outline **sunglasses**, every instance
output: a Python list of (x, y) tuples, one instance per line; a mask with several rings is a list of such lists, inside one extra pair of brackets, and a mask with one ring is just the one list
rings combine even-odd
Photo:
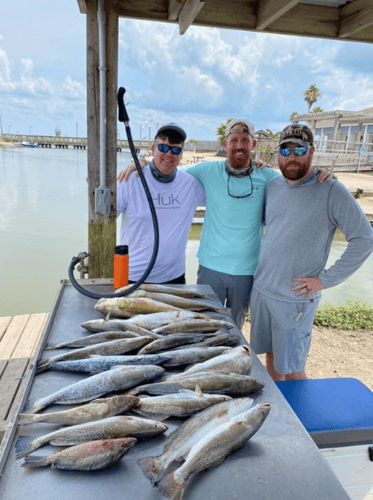
[(227, 186), (228, 194), (230, 197), (239, 199), (246, 198), (252, 195), (253, 191), (253, 185), (251, 175), (249, 175), (251, 186), (250, 192), (249, 192), (245, 194), (237, 195), (233, 194), (230, 192), (229, 183), (231, 175), (228, 175)]
[(291, 152), (294, 151), (294, 154), (299, 157), (304, 156), (307, 152), (309, 147), (305, 146), (296, 146), (292, 147), (288, 146), (288, 147), (279, 148), (280, 155), (286, 157), (290, 156)]
[(171, 148), (171, 153), (174, 155), (180, 155), (181, 151), (182, 153), (182, 148), (177, 146), (170, 146), (166, 144), (162, 143), (158, 143), (157, 146), (158, 150), (163, 153), (167, 153)]

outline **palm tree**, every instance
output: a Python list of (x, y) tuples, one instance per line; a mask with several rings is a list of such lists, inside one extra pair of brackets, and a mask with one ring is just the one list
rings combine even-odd
[(317, 85), (312, 84), (303, 94), (304, 98), (308, 105), (308, 110), (307, 112), (309, 113), (313, 104), (317, 101), (321, 94), (319, 89), (315, 86)]
[(298, 121), (297, 118), (298, 114), (295, 110), (290, 116), (289, 118), (292, 123), (296, 123)]
[(280, 137), (280, 132), (276, 133), (272, 132), (270, 129), (266, 129), (266, 131), (271, 138), (275, 139), (279, 139)]
[(232, 121), (232, 118), (228, 118), (225, 124), (223, 123), (217, 128), (216, 133), (218, 138), (218, 142), (220, 146), (223, 146), (223, 143), (225, 138), (225, 134), (226, 128), (229, 122)]
[(322, 109), (323, 108), (317, 107), (313, 109), (312, 112), (313, 113), (319, 113), (325, 111)]

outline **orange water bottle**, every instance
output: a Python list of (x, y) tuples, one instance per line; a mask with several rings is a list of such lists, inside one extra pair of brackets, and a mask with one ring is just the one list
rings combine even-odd
[(128, 249), (128, 245), (121, 245), (115, 247), (114, 261), (114, 288), (120, 288), (128, 285), (129, 260)]

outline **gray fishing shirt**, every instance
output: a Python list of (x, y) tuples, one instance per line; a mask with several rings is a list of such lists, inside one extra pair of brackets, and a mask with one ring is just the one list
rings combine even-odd
[[(325, 288), (330, 288), (344, 281), (360, 267), (373, 250), (373, 231), (367, 217), (344, 185), (334, 179), (328, 182), (318, 183), (318, 173), (314, 172), (293, 186), (282, 176), (275, 177), (268, 183), (264, 210), (264, 221), (266, 225), (266, 231), (262, 240), (259, 265), (254, 276), (254, 286), (262, 293), (276, 299), (286, 301), (308, 302), (305, 294), (297, 296), (291, 288), (300, 283), (291, 281), (295, 277), (310, 277), (317, 276)], [(337, 226), (342, 230), (348, 244), (343, 254), (329, 269), (325, 269), (333, 239)], [(321, 291), (313, 295), (312, 299), (321, 296)]]

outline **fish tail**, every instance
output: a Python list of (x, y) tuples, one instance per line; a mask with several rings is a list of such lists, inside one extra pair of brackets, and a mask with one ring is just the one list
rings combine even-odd
[(47, 343), (46, 344), (44, 348), (44, 350), (51, 350), (55, 349), (59, 347), (59, 344)]
[(30, 455), (25, 457), (24, 462), (21, 466), (21, 467), (28, 468), (33, 468), (44, 467), (48, 465), (47, 460), (48, 457), (42, 456), (30, 456)]
[(39, 364), (38, 362), (38, 364), (35, 373), (35, 374), (39, 374), (49, 369), (50, 365), (50, 362), (47, 360), (44, 361)]
[(183, 498), (185, 487), (185, 481), (177, 481), (174, 476), (174, 473), (172, 473), (163, 478), (159, 483), (157, 487), (162, 494), (166, 497), (172, 500), (180, 500)]
[(19, 437), (15, 445), (15, 458), (18, 459), (24, 457), (33, 451), (34, 451), (32, 445), (31, 447), (31, 442), (34, 441), (32, 437), (23, 436), (19, 436)]
[(165, 469), (164, 468), (161, 461), (158, 457), (147, 457), (141, 459), (137, 462), (146, 478), (149, 479), (153, 486), (157, 484), (160, 480)]
[(42, 415), (38, 415), (29, 413), (23, 413), (18, 415), (18, 424), (24, 425), (22, 424), (28, 424), (37, 422), (41, 421), (38, 417)]

